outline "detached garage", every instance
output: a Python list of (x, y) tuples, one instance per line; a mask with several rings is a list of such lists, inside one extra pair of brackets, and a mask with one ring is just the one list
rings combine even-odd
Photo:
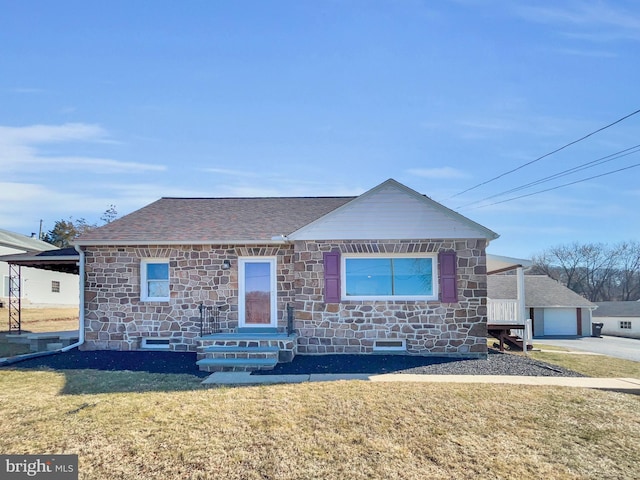
[(539, 310), (543, 317), (539, 323), (542, 323), (544, 329), (543, 336), (574, 336), (578, 335), (578, 327), (577, 308), (545, 308)]
[[(524, 275), (525, 293), (525, 303), (527, 316), (532, 320), (533, 337), (558, 336), (591, 336), (592, 311), (596, 308), (596, 305), (546, 275)], [(516, 300), (516, 277), (512, 275), (488, 275), (488, 296), (489, 302), (496, 301)]]

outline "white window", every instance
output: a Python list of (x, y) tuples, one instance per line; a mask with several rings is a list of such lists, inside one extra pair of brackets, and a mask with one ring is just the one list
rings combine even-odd
[(620, 329), (631, 329), (632, 327), (632, 322), (630, 321), (620, 321)]
[(51, 289), (52, 293), (60, 293), (60, 282), (58, 281), (52, 280), (51, 283)]
[(143, 259), (141, 262), (141, 301), (170, 301), (169, 267), (169, 259)]
[(341, 279), (342, 297), (345, 300), (436, 300), (438, 296), (438, 286), (437, 259), (435, 255), (422, 255), (409, 254), (405, 255), (378, 256), (364, 255), (342, 255)]

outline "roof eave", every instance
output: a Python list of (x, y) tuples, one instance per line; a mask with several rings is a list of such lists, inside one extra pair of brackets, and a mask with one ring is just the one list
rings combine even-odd
[(284, 239), (280, 240), (256, 240), (236, 239), (230, 240), (213, 239), (209, 240), (78, 240), (73, 244), (81, 247), (86, 246), (124, 246), (171, 245), (283, 245), (291, 243)]
[(8, 263), (13, 263), (17, 264), (20, 262), (29, 262), (36, 263), (36, 262), (53, 264), (54, 263), (66, 263), (77, 262), (80, 256), (54, 256), (46, 257), (20, 256), (13, 259), (7, 256), (3, 256), (5, 257), (0, 257), (0, 261), (4, 261)]

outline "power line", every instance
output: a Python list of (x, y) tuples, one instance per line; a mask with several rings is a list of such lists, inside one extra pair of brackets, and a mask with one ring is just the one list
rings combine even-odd
[(584, 170), (597, 166), (640, 152), (640, 144), (634, 146), (597, 159), (560, 172), (508, 190), (474, 201), (458, 207), (456, 209), (465, 208), (478, 203), (515, 192), (572, 174)]
[(623, 171), (640, 166), (640, 162), (636, 164), (625, 167), (612, 171), (597, 175), (572, 182), (557, 186), (535, 192), (523, 195), (484, 205), (472, 208), (473, 209), (477, 209), (495, 205), (531, 196), (569, 186), (586, 181), (602, 177)]
[(537, 162), (562, 150), (568, 147), (586, 139), (627, 119), (639, 113), (640, 113), (640, 109), (635, 111), (615, 121), (592, 132), (578, 139), (564, 145), (554, 150), (535, 159), (525, 163), (515, 168), (490, 179), (460, 192), (449, 198), (453, 198), (492, 182), (507, 175), (515, 172), (527, 166)]

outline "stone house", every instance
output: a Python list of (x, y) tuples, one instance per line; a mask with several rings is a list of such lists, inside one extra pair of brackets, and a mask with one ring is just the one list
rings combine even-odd
[(391, 351), (422, 355), (486, 357), (487, 279), (485, 246), (499, 235), (391, 179), (357, 197), (235, 198), (164, 198), (78, 238), (84, 284), (81, 317), (84, 328), (83, 349), (134, 350), (148, 348), (198, 352), (200, 369), (211, 370), (272, 367), (277, 361), (289, 361), (295, 354), (368, 353)]

